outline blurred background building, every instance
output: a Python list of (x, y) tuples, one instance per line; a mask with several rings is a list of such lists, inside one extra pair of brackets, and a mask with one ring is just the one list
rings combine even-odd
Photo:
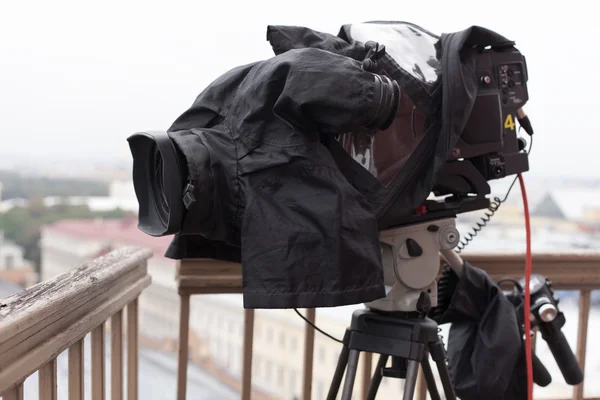
[(5, 238), (4, 232), (0, 231), (0, 285), (3, 282), (10, 286), (23, 287), (27, 287), (37, 282), (38, 277), (33, 267), (32, 263), (24, 259), (23, 252), (23, 248), (17, 245), (13, 242)]

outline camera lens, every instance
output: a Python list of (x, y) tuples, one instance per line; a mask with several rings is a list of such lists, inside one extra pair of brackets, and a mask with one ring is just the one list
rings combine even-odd
[(162, 223), (166, 225), (169, 213), (169, 203), (166, 195), (163, 177), (164, 171), (163, 160), (157, 146), (153, 146), (153, 156), (151, 159), (151, 164), (149, 169), (154, 172), (152, 175), (151, 189), (158, 213), (157, 214)]
[(166, 132), (162, 131), (138, 132), (128, 138), (134, 162), (133, 175), (134, 186), (139, 205), (139, 228), (150, 235), (155, 236), (161, 236), (176, 233), (180, 230), (183, 212), (182, 193), (182, 183), (184, 179), (180, 167), (181, 163), (174, 144)]

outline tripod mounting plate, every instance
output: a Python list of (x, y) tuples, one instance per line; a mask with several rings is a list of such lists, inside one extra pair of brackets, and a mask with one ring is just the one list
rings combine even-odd
[[(366, 395), (366, 400), (374, 400), (383, 376), (405, 379), (403, 400), (413, 400), (417, 381), (419, 363), (423, 369), (429, 392), (432, 400), (441, 400), (429, 362), (429, 355), (437, 365), (446, 400), (456, 400), (446, 362), (446, 354), (442, 340), (438, 335), (438, 324), (422, 314), (398, 312), (389, 313), (364, 309), (353, 312), (351, 323), (344, 336), (343, 346), (326, 400), (335, 400), (342, 383), (346, 366), (347, 368), (341, 400), (351, 400), (354, 383), (357, 371), (360, 352), (368, 352), (380, 355), (377, 365)], [(386, 368), (387, 360), (392, 356), (392, 368)]]
[(427, 343), (438, 341), (438, 326), (433, 320), (426, 318), (412, 317), (405, 313), (385, 314), (362, 309), (353, 313), (348, 346), (351, 349), (399, 357), (412, 360), (422, 361), (424, 357)]

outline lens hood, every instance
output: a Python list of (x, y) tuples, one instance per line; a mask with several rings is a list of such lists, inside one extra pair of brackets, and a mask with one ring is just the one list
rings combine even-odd
[(136, 196), (139, 204), (138, 228), (151, 236), (163, 236), (180, 232), (185, 208), (182, 198), (183, 186), (185, 179), (176, 147), (172, 140), (165, 131), (148, 131), (136, 133), (127, 138), (133, 158), (133, 179)]

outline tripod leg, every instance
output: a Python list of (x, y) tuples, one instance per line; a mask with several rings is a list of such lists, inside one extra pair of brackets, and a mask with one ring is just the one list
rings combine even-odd
[(419, 362), (415, 360), (407, 360), (407, 373), (405, 381), (403, 400), (413, 400), (417, 382)]
[(428, 353), (424, 358), (421, 364), (426, 384), (428, 390), (431, 398), (431, 400), (441, 400), (436, 384), (435, 379), (431, 367), (429, 363), (429, 358)]
[(439, 338), (437, 342), (430, 343), (430, 349), (433, 360), (436, 362), (438, 370), (444, 391), (445, 396), (446, 400), (456, 400), (456, 394), (455, 394), (451, 379), (446, 361), (446, 354), (444, 346), (442, 341)]
[(348, 364), (346, 374), (346, 378), (344, 382), (344, 386), (342, 395), (341, 400), (352, 400), (352, 393), (355, 379), (358, 367), (359, 354), (360, 354), (359, 350), (353, 349), (349, 353)]
[(375, 400), (376, 395), (383, 376), (382, 373), (383, 368), (385, 368), (388, 359), (388, 355), (381, 354), (374, 373), (371, 380), (365, 400)]
[(335, 400), (337, 396), (342, 380), (347, 363), (348, 364), (349, 350), (345, 343), (340, 354), (334, 375), (331, 384), (326, 400)]

